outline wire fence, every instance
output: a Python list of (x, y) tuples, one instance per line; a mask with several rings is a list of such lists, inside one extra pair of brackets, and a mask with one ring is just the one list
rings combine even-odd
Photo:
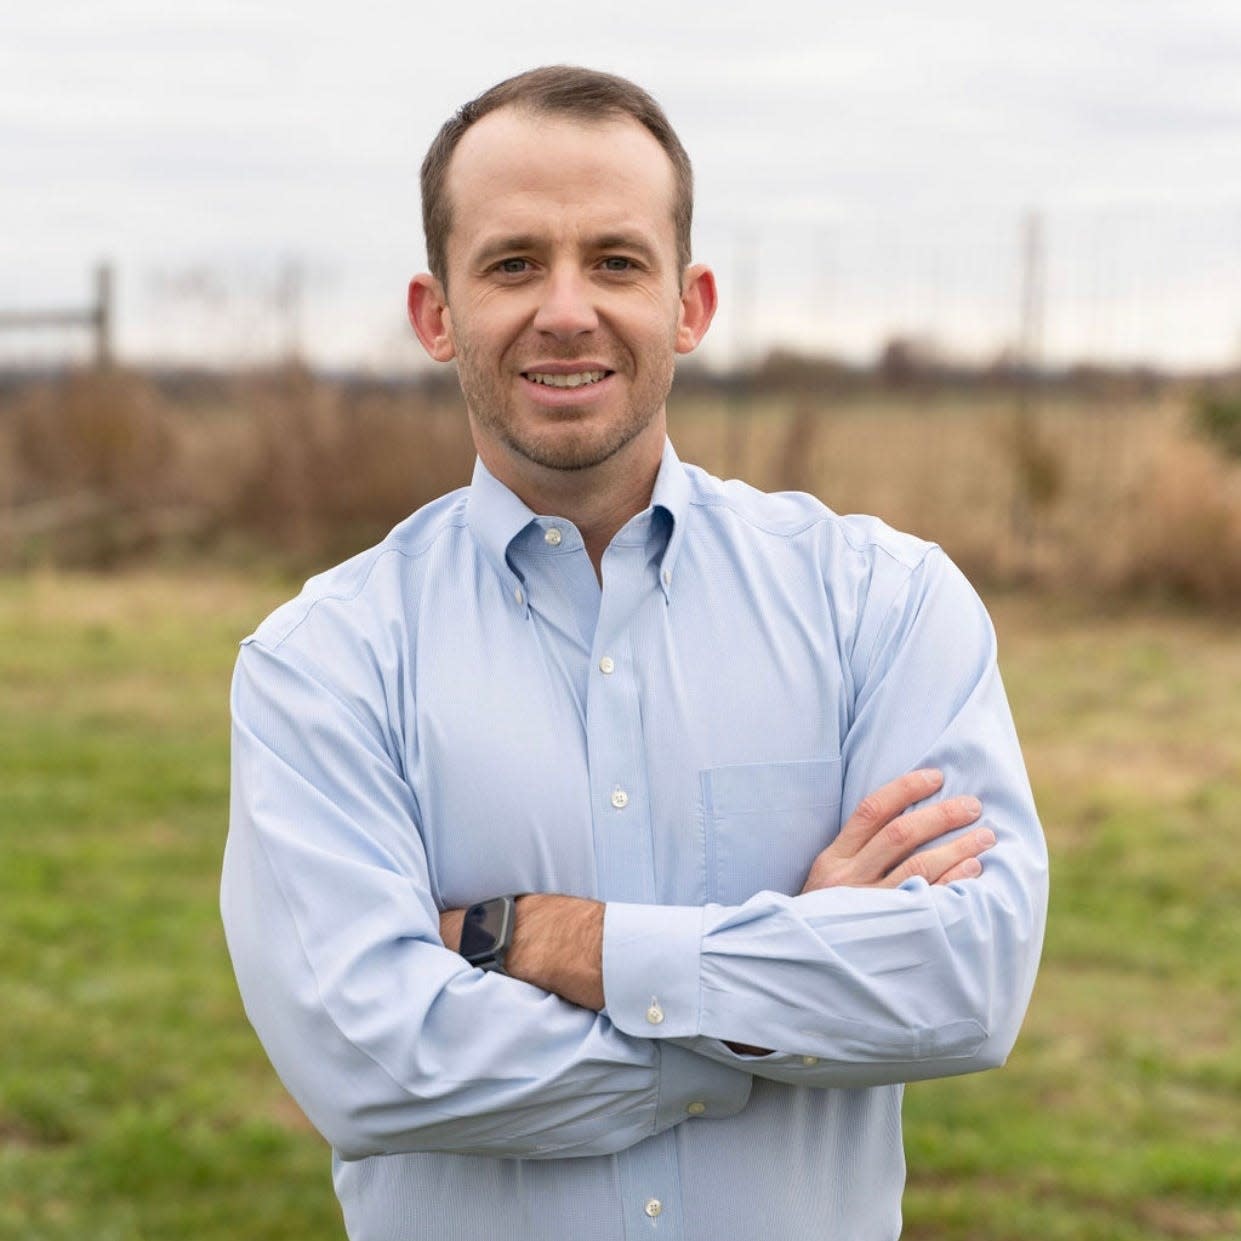
[[(721, 311), (701, 350), (701, 360), (717, 372), (744, 369), (778, 347), (868, 364), (894, 339), (916, 342), (921, 350), (974, 367), (1014, 358), (1051, 367), (1091, 364), (1206, 371), (1236, 366), (1241, 359), (1241, 203), (1185, 206), (1101, 206), (1017, 213), (967, 206), (952, 216), (908, 214), (864, 219), (737, 220), (700, 213), (695, 252), (716, 269), (721, 291)], [(208, 255), (175, 267), (120, 266), (115, 329), (117, 355), (124, 361), (212, 367), (261, 366), (296, 358), (327, 367), (402, 373), (428, 366), (404, 320), (403, 287), (412, 269), (407, 255), (377, 258), (373, 249), (359, 255)], [(17, 328), (0, 332), (0, 370), (89, 362), (95, 350), (89, 335), (75, 328)], [(47, 289), (50, 304), (78, 300), (80, 289)]]
[(860, 362), (875, 358), (894, 336), (918, 340), (947, 357), (981, 366), (1010, 353), (1032, 352), (1049, 366), (1089, 362), (1114, 366), (1148, 365), (1177, 369), (1213, 369), (1235, 365), (1241, 356), (1241, 204), (1209, 207), (1102, 208), (1010, 214), (965, 209), (955, 217), (904, 217), (812, 225), (719, 226), (699, 236), (698, 251), (716, 255), (723, 288), (721, 329), (708, 347), (717, 366), (745, 365), (777, 343)]

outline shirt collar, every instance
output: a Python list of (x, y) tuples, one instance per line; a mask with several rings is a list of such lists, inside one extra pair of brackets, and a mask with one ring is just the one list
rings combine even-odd
[(522, 582), (508, 561), (507, 550), (513, 539), (537, 516), (511, 490), (492, 475), (480, 458), (476, 458), (467, 505), (467, 518), (472, 534), (512, 596)]
[[(491, 564), (512, 593), (522, 584), (508, 560), (508, 549), (513, 540), (536, 518), (536, 514), (506, 486), (496, 479), (478, 457), (475, 463), (467, 506), (467, 519), (472, 532)], [(660, 584), (665, 596), (669, 595), (676, 560), (684, 538), (690, 495), (689, 480), (670, 440), (666, 439), (659, 469), (652, 492), (650, 509), (662, 509), (671, 518), (671, 529), (660, 562)]]
[(660, 467), (652, 493), (651, 509), (663, 509), (671, 519), (671, 529), (660, 563), (660, 584), (665, 597), (669, 598), (677, 557), (685, 536), (690, 497), (690, 485), (686, 472), (675, 451), (670, 440), (666, 439)]

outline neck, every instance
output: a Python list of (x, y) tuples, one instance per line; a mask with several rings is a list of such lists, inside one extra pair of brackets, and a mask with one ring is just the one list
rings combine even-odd
[(539, 465), (492, 443), (477, 443), (480, 458), (493, 476), (506, 485), (537, 515), (564, 517), (573, 523), (583, 537), (585, 547), (600, 582), (602, 557), (613, 537), (629, 520), (649, 505), (663, 450), (663, 435), (659, 436), (657, 448), (635, 441), (600, 465), (580, 470), (561, 470)]

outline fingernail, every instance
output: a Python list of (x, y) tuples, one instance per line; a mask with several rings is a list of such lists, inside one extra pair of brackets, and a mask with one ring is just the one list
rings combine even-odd
[(923, 769), (920, 773), (927, 784), (932, 787), (937, 787), (943, 782), (943, 772), (937, 769)]
[(981, 814), (982, 808), (981, 803), (977, 798), (968, 796), (961, 799), (961, 804), (963, 811), (974, 816)]
[(978, 832), (977, 839), (981, 842), (983, 846), (988, 848), (992, 846), (996, 843), (996, 837), (994, 832), (989, 829), (983, 829)]
[(967, 877), (976, 877), (982, 873), (982, 865), (977, 859), (972, 858), (964, 862), (962, 868)]

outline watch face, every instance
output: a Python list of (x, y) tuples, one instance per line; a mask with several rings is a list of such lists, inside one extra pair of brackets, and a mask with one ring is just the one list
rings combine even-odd
[(507, 902), (501, 898), (479, 903), (468, 908), (465, 914), (461, 933), (460, 954), (470, 961), (489, 958), (503, 941), (507, 916)]

